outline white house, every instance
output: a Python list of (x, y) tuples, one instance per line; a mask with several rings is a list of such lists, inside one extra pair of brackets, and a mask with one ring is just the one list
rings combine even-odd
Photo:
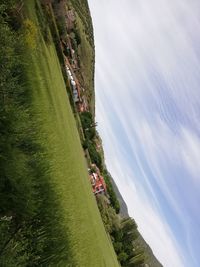
[(76, 82), (73, 80), (71, 80), (71, 85), (74, 86), (76, 85)]
[(71, 76), (72, 75), (70, 70), (67, 70), (68, 77), (69, 76)]

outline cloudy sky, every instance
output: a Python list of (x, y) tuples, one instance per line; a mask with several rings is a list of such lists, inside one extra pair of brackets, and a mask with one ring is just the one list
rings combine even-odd
[(199, 267), (200, 257), (200, 214), (199, 210), (200, 200), (200, 0), (89, 0), (95, 33), (96, 57), (96, 119), (98, 123), (98, 130), (103, 140), (107, 166), (115, 180), (128, 206), (130, 216), (134, 217), (139, 225), (139, 229), (157, 257), (165, 267)]

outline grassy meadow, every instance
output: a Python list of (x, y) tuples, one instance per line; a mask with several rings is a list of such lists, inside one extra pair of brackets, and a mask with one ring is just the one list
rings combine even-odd
[[(17, 63), (10, 63), (5, 81), (15, 74), (12, 92), (7, 95), (1, 90), (1, 118), (0, 122), (1, 132), (1, 141), (0, 173), (2, 178), (0, 184), (0, 266), (6, 267), (27, 266), (42, 266), (99, 267), (104, 266), (113, 267), (119, 265), (110, 240), (105, 231), (88, 178), (87, 167), (75, 121), (70, 105), (63, 76), (56, 51), (47, 22), (43, 17), (43, 11), (40, 5), (39, 1), (27, 0), (23, 8), (23, 15), (22, 26), (15, 33), (9, 23), (3, 34), (13, 35), (13, 39), (1, 43), (1, 49), (10, 45), (9, 53), (14, 57), (18, 53)], [(17, 40), (18, 36), (22, 39), (21, 43)], [(0, 23), (4, 23), (2, 18)]]

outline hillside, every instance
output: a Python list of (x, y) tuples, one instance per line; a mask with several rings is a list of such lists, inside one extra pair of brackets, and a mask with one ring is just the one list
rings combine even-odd
[[(136, 240), (134, 240), (134, 248), (137, 249), (137, 247), (141, 248), (144, 250), (145, 258), (145, 263), (148, 264), (149, 267), (163, 267), (162, 265), (157, 259), (154, 255), (153, 252), (150, 247), (139, 232), (138, 231), (138, 236)], [(116, 184), (112, 176), (110, 174), (110, 179), (112, 183), (114, 191), (115, 191), (117, 197), (120, 204), (120, 215), (125, 218), (129, 217), (128, 210), (127, 206)]]
[(7, 64), (1, 64), (1, 88), (0, 92), (1, 112), (0, 124), (1, 130), (1, 145), (0, 170), (2, 178), (0, 184), (0, 233), (1, 237), (0, 246), (0, 266), (10, 267), (25, 266), (118, 266), (118, 262), (109, 238), (105, 231), (88, 178), (87, 167), (76, 124), (69, 101), (67, 91), (69, 87), (63, 76), (55, 45), (56, 32), (52, 25), (54, 20), (49, 3), (42, 6), (40, 1), (30, 0), (26, 1), (5, 1), (5, 5), (1, 5), (0, 27), (1, 35), (1, 61)]
[(148, 264), (149, 267), (163, 267), (163, 266), (157, 259), (154, 255), (150, 247), (146, 242), (142, 236), (141, 233), (135, 243), (136, 248), (138, 246), (139, 246), (144, 248), (145, 252), (146, 264)]

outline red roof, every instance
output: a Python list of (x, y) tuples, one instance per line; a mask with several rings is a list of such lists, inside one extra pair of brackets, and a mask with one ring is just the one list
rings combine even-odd
[(106, 192), (106, 185), (103, 177), (99, 175), (96, 173), (92, 173), (90, 176), (91, 183), (92, 185), (93, 193), (96, 194), (104, 192)]

